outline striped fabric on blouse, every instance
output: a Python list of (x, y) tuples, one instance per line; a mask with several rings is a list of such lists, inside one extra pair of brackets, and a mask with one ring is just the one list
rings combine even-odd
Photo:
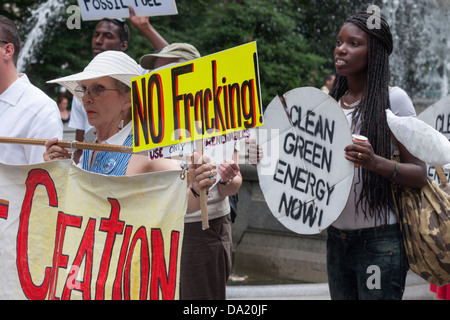
[[(90, 160), (90, 155), (95, 151), (91, 150), (83, 150), (83, 163), (82, 168), (87, 171), (98, 173), (106, 175), (121, 176), (125, 175), (126, 170), (131, 156), (131, 154), (127, 153), (122, 153), (106, 151), (102, 151), (98, 152), (92, 164), (92, 166), (89, 170)], [(125, 146), (131, 146), (133, 138), (131, 133), (126, 139), (123, 144)]]

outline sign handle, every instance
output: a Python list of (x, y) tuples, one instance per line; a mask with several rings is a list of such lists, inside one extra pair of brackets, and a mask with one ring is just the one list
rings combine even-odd
[(207, 207), (207, 192), (206, 188), (202, 188), (200, 191), (200, 203), (202, 218), (202, 229), (205, 230), (209, 228), (208, 212)]
[[(200, 205), (202, 220), (202, 229), (205, 230), (209, 228), (208, 212), (207, 205), (207, 189), (205, 188), (201, 188), (200, 193)], [(195, 148), (200, 157), (203, 157), (203, 139), (200, 139), (195, 141)]]
[[(125, 153), (133, 153), (133, 148), (130, 146), (115, 145), (111, 145), (95, 143), (91, 143), (74, 141), (58, 140), (57, 145), (64, 148), (81, 149), (104, 151), (118, 152)], [(0, 143), (20, 144), (33, 145), (37, 145), (44, 146), (48, 139), (23, 138), (11, 137), (0, 137)]]
[(441, 181), (441, 183), (448, 183), (448, 179), (447, 179), (445, 174), (442, 168), (443, 167), (435, 167), (435, 169)]

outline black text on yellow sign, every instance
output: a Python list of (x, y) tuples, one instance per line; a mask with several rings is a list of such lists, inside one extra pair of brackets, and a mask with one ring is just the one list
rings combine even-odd
[(241, 46), (178, 65), (155, 71), (132, 80), (133, 151), (136, 152), (221, 135), (262, 125), (262, 111), (256, 43), (252, 42)]

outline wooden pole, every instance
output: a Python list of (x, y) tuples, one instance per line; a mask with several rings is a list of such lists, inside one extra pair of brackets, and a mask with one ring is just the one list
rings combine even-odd
[[(206, 188), (201, 188), (200, 193), (200, 204), (202, 220), (202, 229), (205, 230), (209, 228), (208, 210), (207, 207), (207, 192)], [(200, 156), (201, 157), (203, 157), (203, 141), (204, 140), (200, 139), (195, 141), (196, 151)]]
[(447, 179), (445, 174), (442, 168), (443, 167), (435, 167), (435, 169), (441, 181), (441, 183), (448, 183), (448, 179)]
[[(72, 141), (59, 140), (56, 144), (61, 147), (65, 148), (94, 150), (103, 151), (119, 152), (124, 153), (133, 153), (133, 148), (130, 146), (114, 145), (94, 143), (88, 143), (84, 142)], [(44, 146), (47, 140), (47, 139), (18, 138), (14, 137), (0, 137), (0, 143), (22, 144), (33, 145), (40, 145)]]
[[(133, 153), (133, 148), (130, 146), (114, 145), (94, 143), (88, 143), (84, 142), (72, 141), (59, 140), (56, 144), (61, 147), (65, 148), (94, 150), (127, 153)], [(0, 137), (0, 143), (22, 144), (33, 145), (40, 145), (44, 146), (47, 140), (47, 139), (18, 138), (16, 137)], [(202, 217), (202, 227), (204, 230), (209, 228), (208, 214), (207, 205), (207, 188), (201, 188), (200, 193), (200, 205)], [(196, 140), (196, 145), (197, 151), (202, 158), (203, 154), (203, 140)], [(193, 157), (191, 161), (194, 161)]]

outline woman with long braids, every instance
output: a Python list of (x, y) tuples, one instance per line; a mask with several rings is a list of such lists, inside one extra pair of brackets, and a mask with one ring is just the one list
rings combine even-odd
[[(402, 299), (408, 265), (402, 244), (402, 239), (393, 204), (392, 183), (394, 182), (418, 189), (426, 183), (426, 168), (424, 163), (410, 154), (401, 144), (394, 142), (387, 122), (385, 110), (390, 109), (398, 116), (415, 116), (414, 107), (406, 92), (397, 87), (389, 87), (389, 56), (393, 50), (393, 41), (389, 26), (381, 16), (379, 25), (369, 25), (371, 14), (363, 12), (352, 15), (343, 25), (338, 35), (334, 54), (337, 76), (329, 94), (338, 101), (346, 115), (353, 133), (362, 135), (368, 138), (368, 142), (357, 142), (345, 148), (345, 157), (350, 161), (355, 163), (355, 173), (352, 190), (346, 206), (339, 218), (328, 228), (327, 251), (328, 281), (332, 299)], [(398, 165), (392, 160), (393, 151), (399, 149), (400, 161)]]

